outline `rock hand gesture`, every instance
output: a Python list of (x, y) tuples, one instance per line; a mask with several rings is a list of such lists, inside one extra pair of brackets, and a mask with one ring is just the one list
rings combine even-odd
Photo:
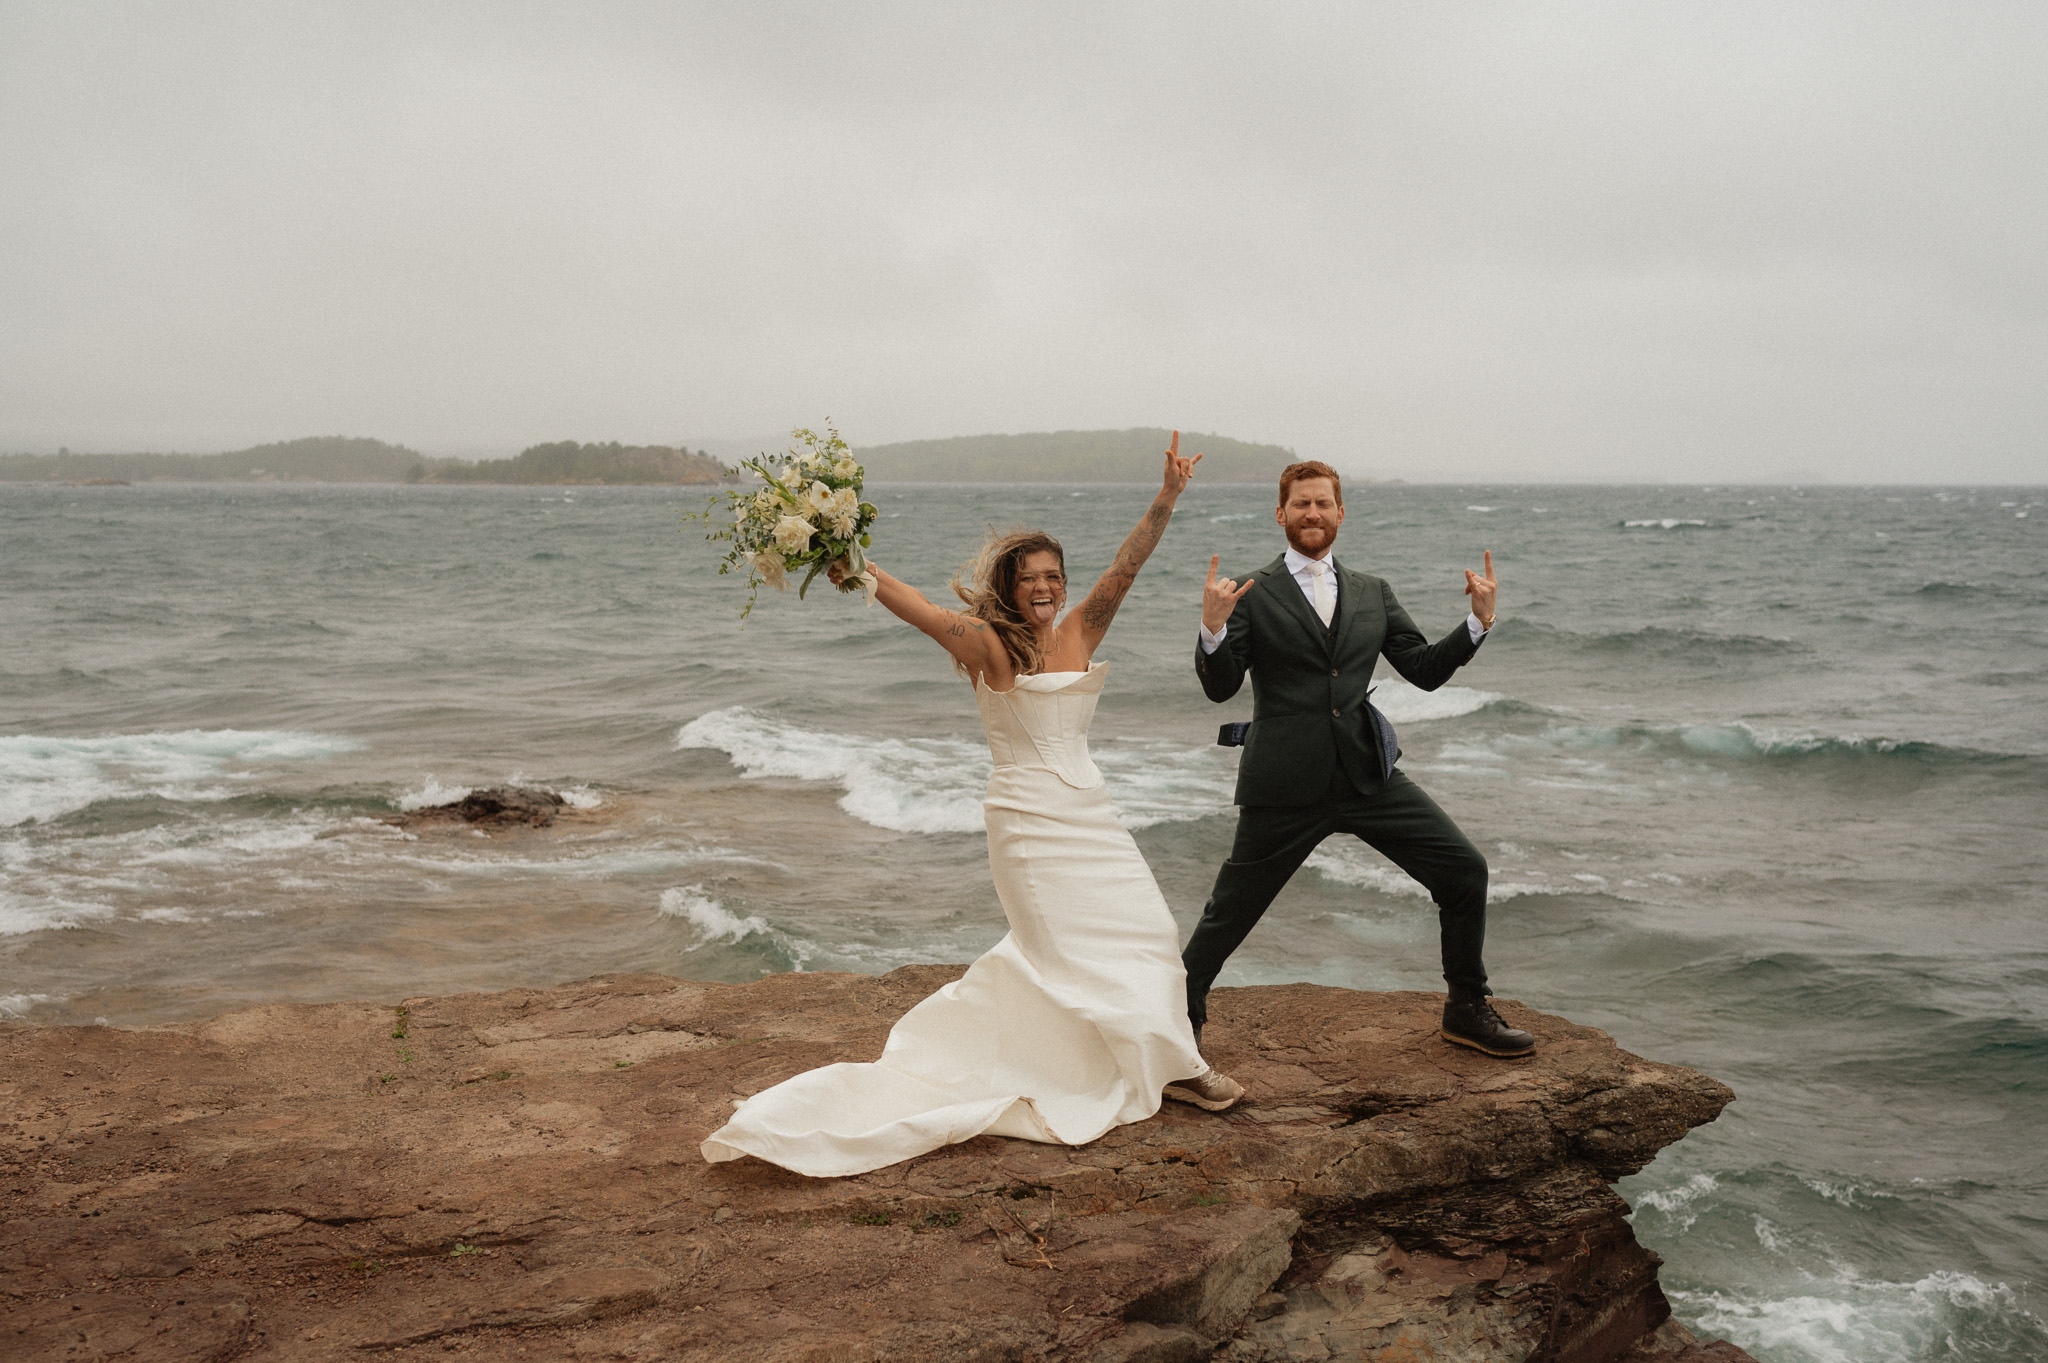
[(1233, 579), (1217, 577), (1220, 555), (1212, 555), (1203, 595), (1202, 624), (1213, 635), (1219, 633), (1234, 612), (1239, 600), (1257, 584), (1254, 579), (1246, 579), (1241, 585)]

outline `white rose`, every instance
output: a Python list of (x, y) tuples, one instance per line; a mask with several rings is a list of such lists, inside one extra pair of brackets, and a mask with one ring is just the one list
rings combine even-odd
[(785, 515), (777, 522), (773, 535), (773, 540), (777, 547), (792, 552), (800, 551), (808, 547), (809, 541), (816, 533), (816, 528), (801, 516)]
[(780, 557), (769, 553), (759, 553), (753, 557), (752, 564), (757, 574), (778, 591), (786, 590), (787, 585), (785, 568)]

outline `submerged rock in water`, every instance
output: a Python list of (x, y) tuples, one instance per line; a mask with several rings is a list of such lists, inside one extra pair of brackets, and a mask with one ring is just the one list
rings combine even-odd
[(407, 827), (425, 823), (463, 823), (488, 826), (520, 825), (538, 827), (549, 826), (567, 803), (562, 796), (546, 789), (514, 786), (499, 786), (472, 791), (460, 800), (440, 805), (426, 806), (410, 811), (396, 821)]
[(693, 1360), (1281, 1360), (1343, 1358), (1737, 1363), (1748, 1356), (1728, 1344), (1701, 1344), (1670, 1319), (1653, 1254), (1637, 1243), (1611, 1183), (1719, 1112), (1733, 1095), (1704, 1074), (1631, 1056), (1599, 1031), (1503, 1002), (1502, 1014), (1541, 1039), (1535, 1059), (1505, 1063), (1445, 1044), (1436, 1034), (1442, 995), (1285, 986), (1216, 990), (1204, 1047), (1249, 1098), (1222, 1116), (1169, 1102), (1158, 1116), (1074, 1149), (985, 1136), (862, 1177), (811, 1180), (751, 1159), (709, 1166), (696, 1147), (740, 1098), (818, 1064), (875, 1058), (893, 1020), (961, 968), (912, 966), (883, 977), (787, 973), (737, 986), (644, 975), (383, 1005), (265, 1005), (170, 1029), (0, 1026), (0, 1081), (15, 1128), (1, 1157), (11, 1197), (0, 1254), (16, 1271), (0, 1293), (0, 1332), (11, 1360), (95, 1356), (341, 1359), (432, 1342), (493, 1358), (636, 1357)]

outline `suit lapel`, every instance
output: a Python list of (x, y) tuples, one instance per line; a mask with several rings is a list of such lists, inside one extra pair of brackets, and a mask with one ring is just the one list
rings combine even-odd
[(1329, 634), (1309, 603), (1299, 584), (1288, 570), (1284, 555), (1266, 568), (1269, 587), (1281, 598), (1281, 610), (1293, 617), (1306, 632), (1319, 650), (1327, 653), (1331, 642)]

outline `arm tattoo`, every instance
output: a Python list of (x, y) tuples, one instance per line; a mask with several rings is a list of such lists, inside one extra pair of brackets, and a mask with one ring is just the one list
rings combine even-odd
[(1121, 547), (1115, 561), (1091, 593), (1082, 610), (1083, 625), (1091, 631), (1106, 631), (1140, 570), (1157, 544), (1171, 518), (1171, 507), (1155, 503)]

